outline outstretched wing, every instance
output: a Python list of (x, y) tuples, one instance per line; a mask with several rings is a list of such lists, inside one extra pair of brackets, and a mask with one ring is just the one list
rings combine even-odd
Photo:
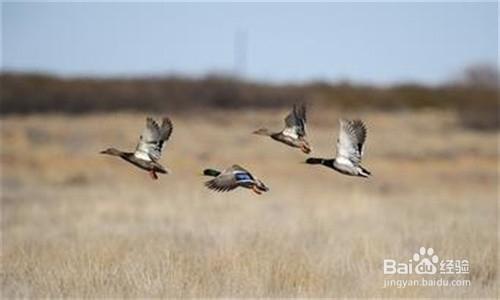
[(340, 119), (340, 127), (339, 134), (337, 142), (337, 150), (336, 159), (340, 162), (347, 160), (351, 163), (356, 166), (360, 164), (362, 158), (363, 152), (363, 146), (366, 138), (367, 132), (365, 124), (360, 120), (344, 120)]
[(254, 179), (250, 173), (238, 165), (235, 165), (223, 171), (218, 176), (211, 180), (206, 182), (205, 184), (208, 188), (216, 191), (223, 192), (229, 191), (234, 189), (241, 185), (254, 182)]
[(306, 123), (306, 107), (303, 103), (300, 106), (294, 105), (292, 112), (289, 113), (285, 119), (285, 128), (282, 133), (287, 136), (292, 137), (290, 138), (296, 139), (307, 136), (305, 131)]
[(150, 161), (156, 161), (160, 159), (162, 150), (165, 142), (169, 139), (173, 129), (173, 125), (171, 121), (168, 117), (163, 118), (161, 128), (150, 116), (146, 120), (146, 127), (143, 132), (141, 136), (138, 144), (134, 153), (134, 156), (138, 157), (138, 158)]

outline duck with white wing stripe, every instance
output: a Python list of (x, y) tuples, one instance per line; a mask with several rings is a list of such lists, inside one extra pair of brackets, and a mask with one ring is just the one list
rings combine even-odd
[(311, 152), (311, 147), (306, 138), (306, 107), (303, 103), (300, 106), (294, 105), (292, 111), (286, 116), (285, 121), (285, 127), (282, 131), (278, 132), (272, 132), (265, 128), (260, 129), (253, 132), (255, 134), (261, 135), (268, 136), (275, 140), (285, 144), (289, 146), (301, 149), (301, 151), (307, 154)]
[(332, 159), (316, 158), (310, 158), (306, 160), (306, 163), (311, 164), (320, 164), (333, 169), (343, 174), (351, 176), (368, 177), (372, 174), (361, 166), (364, 144), (366, 139), (367, 131), (365, 124), (360, 120), (347, 120), (339, 119), (340, 125), (339, 135), (337, 141), (337, 150), (336, 157)]
[(144, 129), (134, 152), (124, 152), (114, 148), (109, 148), (99, 153), (120, 157), (126, 161), (144, 170), (148, 171), (152, 179), (158, 179), (157, 173), (167, 174), (168, 170), (159, 163), (159, 161), (165, 142), (169, 139), (173, 129), (173, 125), (171, 121), (168, 117), (163, 117), (161, 126), (149, 116), (146, 120), (146, 128)]

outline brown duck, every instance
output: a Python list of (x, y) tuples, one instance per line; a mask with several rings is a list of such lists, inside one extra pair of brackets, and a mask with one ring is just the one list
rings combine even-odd
[(173, 125), (171, 121), (168, 117), (163, 118), (161, 127), (150, 116), (146, 120), (146, 127), (142, 134), (134, 152), (124, 152), (113, 148), (109, 148), (99, 153), (120, 157), (126, 161), (144, 170), (148, 171), (152, 179), (158, 179), (157, 173), (167, 174), (169, 172), (157, 161), (160, 159), (162, 150), (164, 144), (169, 138), (173, 129)]
[(205, 169), (203, 173), (206, 176), (211, 176), (215, 178), (206, 182), (205, 186), (210, 189), (221, 192), (231, 191), (239, 187), (250, 189), (254, 192), (259, 195), (265, 192), (269, 191), (269, 188), (260, 180), (255, 177), (248, 171), (242, 167), (236, 164), (222, 171), (220, 171), (213, 169)]
[(311, 152), (311, 147), (306, 139), (305, 140), (306, 134), (305, 128), (306, 124), (306, 108), (304, 104), (298, 106), (294, 105), (292, 111), (286, 116), (285, 121), (285, 127), (282, 131), (278, 132), (270, 132), (267, 128), (263, 128), (253, 132), (255, 134), (269, 136), (273, 139), (277, 141), (281, 142), (287, 145), (301, 149), (305, 153), (307, 154)]

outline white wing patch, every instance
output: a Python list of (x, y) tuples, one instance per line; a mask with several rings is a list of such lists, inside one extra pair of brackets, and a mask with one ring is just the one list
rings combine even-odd
[(338, 157), (334, 160), (339, 164), (351, 167), (355, 167), (354, 166), (353, 162), (345, 157), (341, 156)]
[(289, 127), (285, 128), (282, 132), (284, 135), (289, 137), (293, 139), (298, 139), (299, 137), (299, 135), (297, 133), (297, 127), (295, 126), (293, 127)]
[(136, 158), (148, 161), (152, 161), (151, 157), (148, 154), (148, 153), (141, 151), (137, 151), (133, 153)]

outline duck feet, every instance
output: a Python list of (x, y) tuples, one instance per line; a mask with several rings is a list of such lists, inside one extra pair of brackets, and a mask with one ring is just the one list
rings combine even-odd
[(303, 153), (308, 154), (311, 152), (311, 148), (305, 145), (301, 145), (300, 148)]
[(252, 189), (256, 194), (260, 195), (263, 193), (257, 188), (258, 187), (254, 185), (252, 188)]
[(156, 175), (155, 171), (149, 171), (149, 173), (151, 177), (153, 180), (157, 180), (158, 178), (157, 173)]

